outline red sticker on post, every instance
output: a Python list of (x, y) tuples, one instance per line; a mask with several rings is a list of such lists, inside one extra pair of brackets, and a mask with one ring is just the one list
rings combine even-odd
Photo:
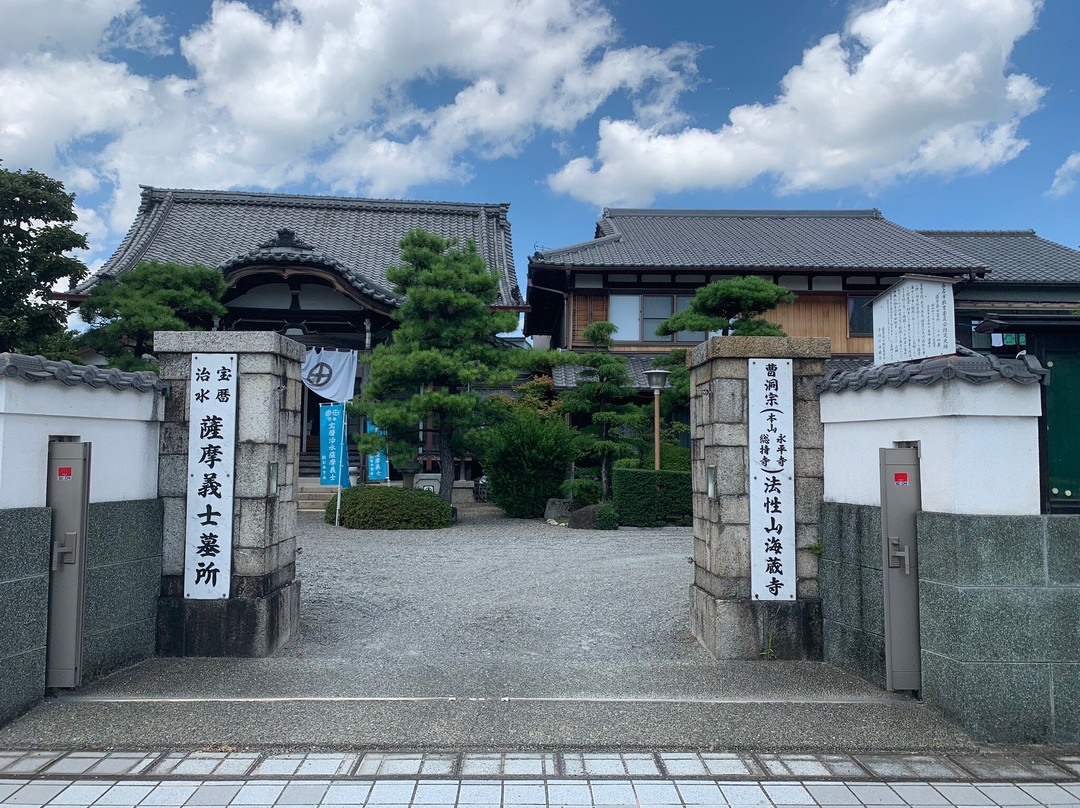
[(72, 467), (58, 467), (57, 472), (57, 476), (59, 480), (72, 480)]
[(900, 486), (905, 486), (909, 485), (908, 473), (902, 472), (894, 473), (894, 484)]

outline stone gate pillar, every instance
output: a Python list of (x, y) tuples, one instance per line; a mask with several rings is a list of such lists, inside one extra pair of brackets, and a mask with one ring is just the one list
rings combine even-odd
[[(296, 509), (294, 488), (299, 452), (301, 387), (300, 369), (305, 347), (274, 332), (156, 332), (154, 344), (161, 366), (161, 378), (169, 382), (159, 461), (159, 494), (164, 501), (163, 575), (158, 612), (158, 654), (169, 656), (267, 656), (299, 629), (299, 582), (295, 575), (296, 541)], [(190, 484), (208, 472), (189, 459), (190, 415), (202, 384), (195, 381), (192, 357), (224, 357), (207, 372), (216, 374), (218, 365), (227, 366), (226, 358), (235, 355), (235, 420), (232, 431), (206, 441), (206, 445), (236, 442), (231, 508), (210, 492), (203, 492), (212, 511), (224, 511), (205, 532), (218, 531), (224, 544), (231, 519), (231, 553), (216, 557), (211, 550), (192, 554), (189, 499), (197, 494)], [(195, 562), (231, 568), (227, 583), (221, 580), (219, 594), (194, 598), (190, 568), (185, 587), (185, 565), (194, 568)], [(212, 399), (224, 385), (214, 374), (206, 387)], [(227, 480), (228, 462), (212, 468), (217, 478)]]
[[(717, 659), (822, 659), (821, 604), (818, 584), (819, 512), (823, 494), (823, 431), (814, 384), (823, 374), (824, 360), (831, 355), (828, 338), (713, 337), (693, 349), (687, 359), (691, 374), (691, 411), (694, 514), (694, 581), (690, 589), (690, 623), (695, 636)], [(768, 360), (792, 360), (787, 405), (761, 399), (761, 380), (750, 391), (748, 377), (786, 372), (786, 363)], [(770, 435), (774, 423), (765, 420), (750, 434), (750, 419), (770, 418), (768, 409), (790, 420), (790, 436), (782, 429)], [(780, 559), (788, 566), (787, 577), (761, 576), (781, 567)], [(767, 582), (785, 599), (770, 599)], [(762, 445), (772, 462), (762, 464)], [(783, 473), (771, 474), (761, 469), (781, 469)]]

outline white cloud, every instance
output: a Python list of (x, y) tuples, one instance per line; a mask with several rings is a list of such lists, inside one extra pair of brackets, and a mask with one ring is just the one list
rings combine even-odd
[(878, 187), (912, 174), (984, 171), (1013, 159), (1028, 143), (1018, 136), (1019, 121), (1036, 109), (1045, 90), (1026, 75), (1006, 73), (1013, 44), (1033, 27), (1041, 0), (891, 0), (855, 14), (842, 34), (830, 34), (805, 52), (801, 63), (789, 70), (773, 103), (738, 106), (730, 111), (728, 124), (716, 131), (688, 127), (672, 134), (633, 120), (602, 120), (595, 157), (574, 158), (548, 179), (551, 188), (597, 204), (647, 205), (656, 195), (693, 189), (738, 188), (765, 174), (774, 176), (781, 192), (852, 186)]
[(1062, 197), (1072, 192), (1080, 181), (1080, 151), (1071, 154), (1056, 171), (1051, 187), (1046, 194), (1053, 197)]
[(515, 154), (540, 131), (568, 134), (616, 93), (624, 93), (646, 125), (679, 124), (678, 97), (695, 79), (696, 47), (680, 43), (667, 48), (621, 47), (614, 17), (594, 0), (470, 0), (281, 0), (267, 13), (235, 0), (215, 0), (206, 21), (179, 38), (180, 53), (192, 70), (190, 78), (140, 76), (117, 58), (119, 47), (161, 55), (169, 48), (164, 21), (146, 15), (138, 0), (0, 0), (0, 13), (19, 22), (0, 33), (0, 95), (0, 151), (8, 166), (32, 165), (46, 171), (60, 171), (74, 189), (110, 191), (109, 210), (101, 213), (113, 233), (125, 230), (137, 208), (140, 184), (225, 188), (242, 186), (270, 189), (314, 179), (340, 192), (400, 195), (418, 183), (469, 179), (478, 160)]
[(135, 7), (124, 14), (113, 19), (104, 35), (104, 42), (107, 49), (122, 48), (139, 52), (152, 56), (164, 56), (172, 53), (173, 49), (169, 43), (169, 36), (164, 18), (148, 16)]

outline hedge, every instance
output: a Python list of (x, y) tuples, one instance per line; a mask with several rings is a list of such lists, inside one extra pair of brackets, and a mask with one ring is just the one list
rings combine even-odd
[(621, 525), (647, 527), (660, 526), (668, 523), (692, 524), (692, 485), (691, 472), (620, 468), (613, 471), (613, 502)]
[[(340, 517), (342, 526), (357, 529), (428, 529), (449, 527), (452, 523), (451, 505), (438, 495), (426, 490), (381, 486), (358, 486), (342, 490)], [(337, 500), (335, 496), (328, 503), (325, 510), (325, 522), (334, 525)]]
[[(661, 470), (682, 471), (687, 472), (691, 471), (691, 452), (689, 448), (666, 442), (661, 442), (660, 449)], [(639, 467), (649, 469), (654, 467), (654, 455), (651, 447)]]

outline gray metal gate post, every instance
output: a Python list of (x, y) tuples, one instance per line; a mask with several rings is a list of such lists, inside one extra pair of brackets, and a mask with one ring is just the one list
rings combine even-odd
[(85, 547), (90, 474), (90, 443), (50, 442), (46, 504), (53, 512), (46, 661), (46, 687), (72, 688), (81, 685), (82, 669), (82, 626), (85, 579)]
[(918, 450), (914, 448), (881, 448), (880, 452), (885, 641), (886, 685), (888, 690), (921, 690), (921, 672), (918, 591), (918, 562), (916, 540), (916, 514), (921, 508), (921, 495)]

